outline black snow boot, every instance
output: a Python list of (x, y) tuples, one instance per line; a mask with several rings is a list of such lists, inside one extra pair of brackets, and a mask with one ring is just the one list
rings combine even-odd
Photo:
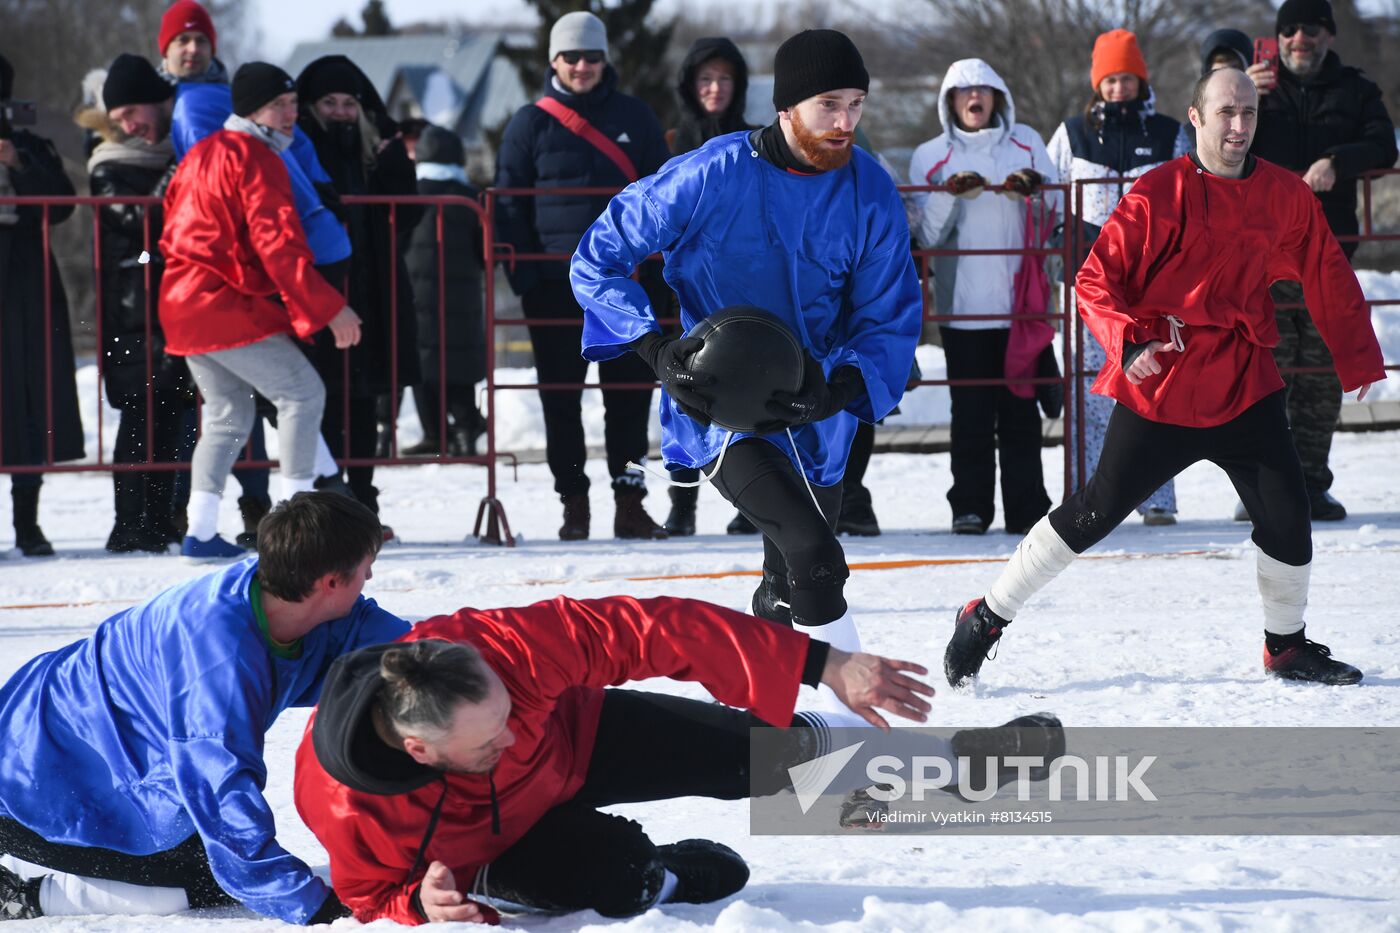
[(759, 529), (741, 512), (736, 512), (735, 516), (728, 524), (726, 528), (727, 535), (750, 535), (759, 533)]
[(663, 527), (671, 537), (693, 536), (696, 531), (696, 517), (699, 488), (679, 487), (670, 487), (671, 508)]
[(984, 661), (988, 659), (999, 640), (1008, 622), (995, 615), (987, 606), (984, 599), (978, 598), (969, 603), (957, 614), (954, 633), (945, 651), (944, 668), (948, 683), (955, 688), (978, 674)]
[(16, 546), (25, 557), (45, 557), (54, 555), (54, 549), (37, 523), (38, 498), (41, 486), (15, 487), (11, 486), (13, 518)]
[(879, 536), (881, 532), (873, 507), (869, 490), (862, 486), (856, 486), (844, 490), (838, 521), (836, 527), (836, 533), (855, 536)]
[(1281, 679), (1335, 685), (1355, 685), (1363, 679), (1363, 673), (1355, 667), (1332, 658), (1329, 647), (1307, 639), (1301, 631), (1295, 635), (1286, 636), (1266, 635), (1266, 644), (1263, 657), (1266, 672)]
[(112, 553), (131, 553), (136, 552), (165, 553), (169, 542), (162, 532), (148, 529), (146, 521), (146, 478), (139, 473), (118, 472), (113, 474), (115, 517), (114, 525), (105, 546), (106, 550)]
[(43, 916), (39, 903), (39, 888), (44, 876), (38, 876), (27, 881), (5, 867), (0, 866), (0, 920), (22, 920), (33, 919)]
[(244, 496), (239, 498), (238, 503), (240, 511), (244, 524), (244, 531), (236, 536), (236, 544), (240, 547), (251, 550), (256, 550), (257, 544), (257, 529), (261, 519), (271, 511), (271, 498), (258, 496)]
[(702, 839), (689, 839), (657, 847), (657, 855), (663, 865), (677, 877), (677, 887), (668, 901), (674, 903), (709, 903), (731, 896), (744, 888), (749, 878), (749, 869), (742, 857), (732, 849), (719, 843)]

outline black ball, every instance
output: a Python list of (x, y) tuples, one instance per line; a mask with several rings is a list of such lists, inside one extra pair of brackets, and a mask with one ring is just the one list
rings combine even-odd
[(760, 423), (773, 420), (765, 406), (775, 391), (798, 392), (801, 388), (805, 371), (804, 349), (797, 337), (785, 323), (769, 312), (750, 306), (729, 306), (698, 322), (686, 335), (703, 339), (704, 346), (688, 358), (689, 370), (714, 377), (714, 382), (700, 391), (714, 399), (708, 415), (712, 421), (728, 429), (740, 432), (753, 432)]

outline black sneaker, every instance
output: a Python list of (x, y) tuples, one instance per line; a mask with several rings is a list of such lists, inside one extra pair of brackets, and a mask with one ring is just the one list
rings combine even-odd
[(1310, 512), (1312, 521), (1340, 521), (1346, 519), (1347, 513), (1346, 507), (1328, 492), (1309, 490)]
[(658, 859), (677, 877), (678, 883), (669, 903), (709, 903), (731, 896), (744, 888), (749, 878), (748, 866), (740, 855), (728, 847), (713, 841), (701, 839), (689, 839), (657, 847)]
[(1263, 657), (1266, 672), (1281, 679), (1335, 685), (1353, 685), (1362, 681), (1363, 675), (1358, 668), (1332, 658), (1328, 647), (1303, 637), (1300, 644), (1287, 646), (1273, 654), (1266, 645)]
[(959, 687), (967, 680), (976, 676), (985, 660), (989, 659), (1002, 634), (1006, 621), (999, 618), (987, 607), (984, 599), (978, 598), (967, 603), (956, 617), (955, 631), (945, 651), (944, 668), (948, 683), (954, 687)]
[(43, 916), (39, 903), (39, 888), (43, 875), (26, 881), (4, 866), (0, 866), (0, 921), (33, 919)]
[(788, 627), (792, 627), (791, 609), (787, 598), (789, 591), (786, 579), (765, 570), (760, 585), (755, 591), (751, 604), (751, 611), (753, 615)]
[(957, 516), (953, 520), (951, 528), (954, 534), (963, 535), (982, 535), (986, 533), (988, 525), (978, 515), (969, 513)]
[[(956, 757), (969, 759), (969, 788), (980, 790), (989, 787), (986, 765), (989, 757), (1004, 761), (1007, 757), (1020, 756), (1041, 758), (1043, 765), (1028, 769), (1028, 778), (1034, 782), (1048, 779), (1052, 763), (1066, 753), (1064, 731), (1060, 720), (1051, 713), (1035, 713), (1016, 718), (998, 727), (961, 730), (950, 739)], [(1017, 768), (1003, 766), (998, 768), (995, 783), (999, 787), (1017, 779)], [(957, 792), (957, 785), (949, 785), (946, 790)]]

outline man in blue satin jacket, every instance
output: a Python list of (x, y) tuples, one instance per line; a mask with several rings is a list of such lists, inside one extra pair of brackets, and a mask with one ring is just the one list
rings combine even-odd
[(263, 520), (259, 530), (259, 556), (182, 584), (102, 622), (91, 637), (30, 660), (0, 690), (0, 846), (0, 919), (88, 914), (159, 914), (238, 902), (259, 913), (293, 923), (326, 922), (348, 914), (327, 884), (276, 842), (273, 810), (263, 796), (268, 771), (263, 759), (264, 736), (283, 709), (315, 705), (330, 664), (342, 654), (403, 636), (410, 626), (360, 595), (383, 537), (374, 513), (345, 495), (312, 491), (282, 503)]
[[(859, 52), (847, 36), (831, 30), (807, 30), (785, 41), (774, 58), (776, 122), (759, 130), (719, 136), (621, 191), (585, 235), (572, 259), (571, 282), (585, 313), (582, 353), (589, 360), (608, 360), (632, 351), (647, 360), (662, 383), (663, 458), (671, 465), (705, 468), (716, 488), (764, 533), (764, 576), (752, 602), (755, 615), (803, 627), (813, 637), (854, 652), (860, 641), (843, 595), (848, 566), (832, 528), (839, 514), (841, 481), (858, 419), (873, 423), (890, 412), (903, 394), (921, 329), (921, 295), (910, 255), (907, 220), (894, 183), (877, 161), (852, 144), (870, 81)], [(755, 305), (783, 318), (809, 351), (808, 374), (801, 391), (771, 399), (772, 433), (734, 435), (708, 422), (704, 389), (688, 384), (684, 359), (698, 347), (695, 338), (664, 339), (645, 293), (629, 276), (645, 256), (663, 252), (667, 281), (679, 296), (685, 327), (731, 305)], [(729, 444), (717, 469), (711, 466)]]

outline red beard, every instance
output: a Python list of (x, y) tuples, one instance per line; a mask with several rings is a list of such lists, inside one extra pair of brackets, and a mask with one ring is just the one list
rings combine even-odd
[[(791, 112), (791, 123), (798, 150), (797, 154), (807, 163), (820, 171), (828, 171), (841, 168), (849, 162), (852, 156), (853, 144), (853, 134), (840, 132), (816, 133), (809, 130), (802, 121), (798, 110), (794, 107)], [(843, 148), (835, 149), (822, 145), (824, 140), (843, 140), (847, 142)]]

